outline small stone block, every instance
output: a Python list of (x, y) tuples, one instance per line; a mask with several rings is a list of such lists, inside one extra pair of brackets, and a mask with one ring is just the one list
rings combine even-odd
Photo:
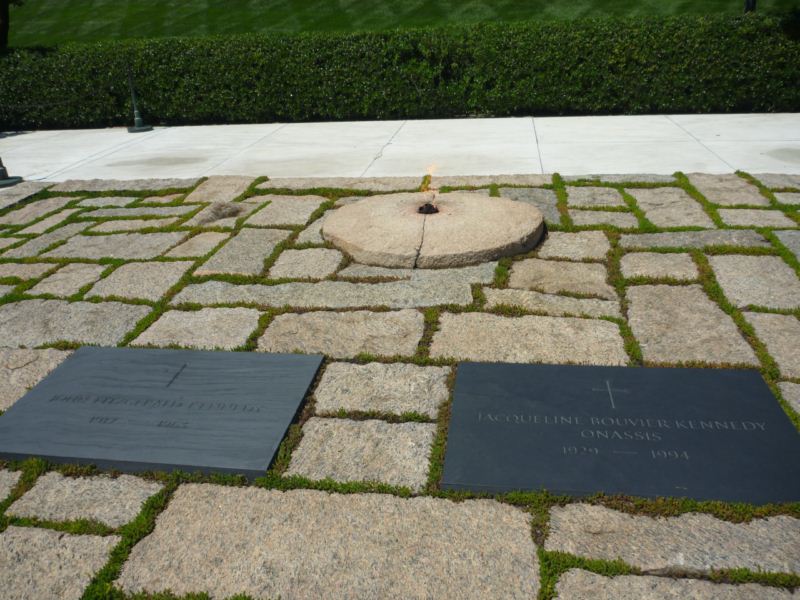
[(708, 228), (715, 228), (713, 221), (704, 210), (702, 205), (681, 188), (667, 187), (661, 188), (629, 189), (625, 190), (634, 197), (638, 205), (644, 212), (648, 220), (659, 227), (671, 227), (694, 226)]
[(0, 265), (0, 278), (15, 278), (23, 280), (27, 280), (39, 278), (47, 272), (57, 268), (58, 264), (48, 263), (4, 263)]
[(191, 267), (194, 263), (187, 261), (175, 261), (173, 262), (153, 262), (129, 263), (121, 266), (115, 270), (108, 276), (97, 283), (87, 292), (87, 297), (107, 297), (138, 298), (153, 301), (157, 301), (172, 288)]
[(762, 195), (757, 187), (735, 174), (718, 175), (697, 173), (687, 175), (691, 184), (712, 203), (723, 206), (742, 205), (769, 205), (768, 199)]
[(195, 271), (195, 275), (200, 276), (220, 274), (260, 275), (264, 269), (264, 261), (271, 255), (277, 244), (288, 238), (291, 232), (282, 230), (244, 228)]
[(626, 254), (621, 258), (621, 269), (623, 277), (630, 279), (636, 277), (657, 278), (666, 278), (678, 280), (696, 280), (699, 276), (697, 267), (689, 254), (665, 253), (665, 254), (645, 252), (639, 253), (635, 252)]
[(24, 258), (37, 256), (46, 249), (57, 243), (67, 239), (86, 229), (88, 225), (85, 223), (73, 223), (65, 225), (53, 231), (41, 235), (20, 246), (4, 252), (3, 258)]
[(771, 247), (770, 243), (760, 234), (752, 230), (709, 230), (707, 231), (686, 231), (645, 234), (623, 234), (620, 239), (620, 246), (624, 248), (705, 248), (719, 246), (739, 246), (749, 248), (761, 247), (766, 248)]
[(792, 315), (747, 312), (743, 314), (746, 319), (754, 328), (757, 336), (766, 346), (769, 353), (775, 360), (783, 377), (790, 378), (800, 378), (800, 349), (798, 345), (800, 341), (800, 320)]
[(262, 201), (269, 201), (269, 204), (248, 219), (248, 225), (260, 226), (279, 225), (305, 225), (310, 217), (327, 199), (320, 196), (289, 196), (267, 195), (258, 198)]
[(0, 349), (0, 379), (3, 383), (0, 387), (0, 410), (6, 410), (69, 356), (71, 352), (62, 351), (51, 349), (38, 350), (24, 349)]
[(229, 238), (229, 234), (216, 232), (204, 232), (196, 235), (168, 252), (165, 256), (177, 258), (199, 257), (204, 256), (210, 252), (215, 248), (223, 241)]
[(212, 227), (233, 228), (236, 224), (237, 220), (242, 219), (249, 215), (256, 210), (257, 206), (251, 204), (239, 202), (215, 202), (206, 207), (187, 221), (184, 225), (190, 227)]
[(302, 250), (286, 250), (281, 253), (269, 272), (269, 278), (274, 279), (288, 278), (301, 279), (323, 279), (336, 272), (343, 258), (342, 254), (338, 250), (324, 249), (306, 249)]
[(585, 231), (577, 233), (551, 232), (540, 246), (538, 253), (539, 258), (556, 258), (572, 260), (604, 260), (611, 247), (607, 238), (602, 231)]
[[(774, 194), (775, 198), (780, 203), (790, 205), (800, 205), (800, 193), (794, 192), (779, 192)], [(800, 187), (799, 183), (797, 187)]]
[(234, 176), (211, 176), (188, 195), (185, 201), (189, 203), (224, 202), (230, 202), (242, 195), (249, 187), (254, 180), (252, 177)]
[(133, 341), (131, 345), (164, 347), (173, 345), (192, 348), (230, 350), (245, 344), (249, 336), (257, 327), (260, 314), (257, 310), (245, 308), (205, 308), (197, 311), (182, 311), (172, 310), (165, 313), (143, 333)]
[(105, 196), (101, 197), (98, 197), (83, 199), (78, 206), (85, 207), (99, 208), (104, 207), (115, 207), (119, 208), (128, 206), (139, 199), (136, 197)]
[(47, 277), (26, 292), (32, 295), (41, 294), (49, 294), (62, 297), (67, 297), (77, 293), (84, 287), (98, 280), (107, 267), (103, 265), (79, 263), (73, 263), (64, 266), (53, 274)]
[(168, 227), (178, 222), (174, 219), (126, 219), (124, 220), (115, 220), (102, 222), (90, 228), (90, 231), (101, 233), (118, 232), (137, 231), (145, 229), (160, 228)]
[(63, 207), (74, 200), (74, 197), (54, 197), (31, 202), (0, 217), (0, 225), (23, 225), (29, 223)]
[(784, 398), (798, 415), (800, 415), (800, 384), (789, 382), (779, 382), (778, 385)]
[(791, 219), (782, 212), (777, 210), (753, 209), (719, 209), (719, 214), (721, 218), (727, 225), (735, 226), (786, 228), (799, 227), (800, 225)]
[(44, 255), (48, 257), (97, 259), (106, 258), (113, 258), (135, 260), (145, 260), (157, 257), (182, 240), (185, 236), (186, 232), (172, 232), (168, 233), (155, 233), (145, 234), (131, 233), (89, 236), (85, 235), (73, 237), (65, 244), (54, 249)]
[(528, 289), (549, 293), (573, 293), (591, 296), (597, 296), (614, 301), (617, 297), (615, 290), (607, 282), (607, 273), (604, 265), (588, 263), (573, 263), (562, 261), (550, 261), (538, 259), (526, 259), (513, 263), (509, 279), (509, 288)]
[(155, 179), (117, 180), (94, 179), (90, 180), (70, 180), (59, 183), (53, 187), (51, 191), (66, 192), (84, 191), (89, 192), (100, 192), (120, 190), (133, 191), (154, 191), (170, 189), (185, 189), (194, 187), (200, 178), (185, 179), (171, 178)]
[(608, 225), (624, 229), (637, 229), (639, 225), (635, 215), (627, 212), (585, 210), (573, 209), (568, 212), (574, 224), (579, 226)]
[(571, 187), (567, 187), (568, 201), (568, 205), (573, 206), (605, 207), (614, 206), (622, 207), (626, 206), (622, 196), (618, 190), (613, 188), (599, 187)]
[(74, 214), (78, 212), (78, 209), (66, 209), (59, 212), (33, 224), (15, 233), (20, 234), (32, 234), (37, 235), (43, 233), (61, 223)]
[(749, 305), (766, 307), (776, 309), (791, 309), (800, 307), (800, 280), (792, 268), (777, 256), (718, 255), (708, 257), (709, 262), (726, 297), (736, 306), (745, 307)]
[(176, 201), (185, 194), (169, 194), (171, 195), (159, 196), (149, 196), (145, 198), (141, 202), (141, 204), (170, 204)]
[(557, 206), (557, 197), (553, 190), (542, 188), (500, 188), (499, 192), (501, 196), (513, 200), (532, 204), (538, 208), (542, 213), (546, 221), (552, 224), (560, 224), (561, 216)]
[(484, 292), (487, 302), (486, 306), (491, 309), (500, 306), (508, 306), (519, 307), (536, 312), (554, 316), (578, 316), (601, 317), (606, 316), (618, 318), (622, 317), (618, 301), (591, 299), (581, 299), (551, 294), (545, 294), (535, 291), (512, 289), (499, 289), (485, 288)]
[(760, 181), (764, 185), (769, 188), (776, 189), (782, 189), (793, 188), (800, 189), (800, 174), (776, 174), (755, 174), (754, 177)]
[(0, 503), (7, 498), (17, 484), (22, 474), (22, 471), (13, 471), (2, 469), (0, 472)]

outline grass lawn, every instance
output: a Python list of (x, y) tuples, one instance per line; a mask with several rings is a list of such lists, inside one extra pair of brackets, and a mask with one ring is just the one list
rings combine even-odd
[[(27, 0), (24, 6), (11, 8), (11, 46), (48, 45), (69, 41), (92, 41), (136, 37), (156, 37), (274, 31), (331, 30), (363, 30), (492, 20), (547, 19), (570, 19), (588, 16), (617, 16), (727, 13), (738, 14), (743, 10), (743, 0), (505, 0)], [(786, 10), (798, 4), (798, 0), (759, 0), (759, 11)]]

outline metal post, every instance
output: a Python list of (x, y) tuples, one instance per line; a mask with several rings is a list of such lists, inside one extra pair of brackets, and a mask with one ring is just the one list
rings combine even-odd
[(745, 13), (752, 12), (756, 11), (756, 0), (745, 0)]
[(24, 179), (21, 177), (9, 177), (7, 170), (3, 164), (0, 157), (0, 188), (9, 187), (19, 183)]
[(128, 127), (128, 132), (133, 133), (152, 131), (153, 127), (145, 125), (138, 108), (137, 100), (134, 86), (132, 73), (129, 66), (128, 73), (128, 78), (131, 94), (134, 119), (134, 127)]

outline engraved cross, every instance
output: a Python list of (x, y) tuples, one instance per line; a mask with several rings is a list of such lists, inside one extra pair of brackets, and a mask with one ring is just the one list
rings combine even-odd
[(627, 394), (630, 391), (626, 389), (618, 389), (612, 388), (611, 380), (605, 380), (605, 387), (601, 388), (592, 388), (592, 391), (596, 392), (600, 392), (607, 393), (611, 404), (612, 409), (616, 410), (616, 408), (614, 396), (614, 392)]

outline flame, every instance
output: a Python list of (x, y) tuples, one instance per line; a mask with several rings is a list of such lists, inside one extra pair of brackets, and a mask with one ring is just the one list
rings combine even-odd
[(438, 190), (434, 187), (432, 185), (433, 180), (433, 176), (437, 169), (438, 169), (438, 165), (436, 163), (432, 163), (427, 167), (426, 171), (426, 175), (428, 179), (428, 183), (424, 187), (423, 191), (433, 191), (435, 194)]

